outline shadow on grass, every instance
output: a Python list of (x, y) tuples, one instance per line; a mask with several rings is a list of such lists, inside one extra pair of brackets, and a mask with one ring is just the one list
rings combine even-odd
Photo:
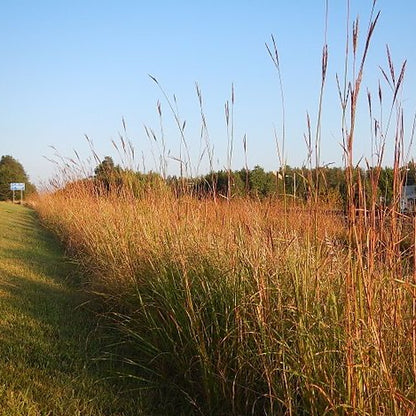
[(41, 227), (35, 212), (26, 208), (12, 209), (6, 220), (3, 216), (4, 209), (0, 216), (0, 228), (2, 232), (2, 240), (0, 248), (0, 373), (2, 381), (0, 388), (0, 407), (10, 405), (9, 391), (18, 393), (33, 401), (39, 409), (39, 414), (76, 414), (135, 415), (140, 414), (138, 394), (127, 391), (129, 387), (125, 380), (113, 377), (119, 372), (124, 372), (121, 364), (104, 358), (109, 351), (110, 342), (115, 341), (92, 311), (86, 295), (81, 291), (80, 280), (76, 267), (65, 257), (61, 246), (55, 238)]

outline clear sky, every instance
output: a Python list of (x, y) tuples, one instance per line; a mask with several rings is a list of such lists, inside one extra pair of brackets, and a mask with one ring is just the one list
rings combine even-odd
[[(55, 168), (45, 157), (53, 157), (54, 151), (48, 146), (55, 146), (61, 156), (73, 157), (75, 149), (86, 160), (91, 154), (84, 134), (91, 138), (98, 156), (112, 155), (117, 162), (117, 153), (111, 143), (123, 132), (122, 117), (126, 122), (128, 138), (134, 143), (139, 169), (158, 169), (154, 162), (159, 152), (146, 136), (144, 125), (160, 132), (156, 103), (161, 100), (166, 146), (170, 152), (169, 169), (174, 174), (178, 164), (173, 158), (179, 156), (180, 137), (162, 93), (147, 74), (155, 76), (171, 98), (175, 93), (181, 118), (187, 122), (185, 132), (196, 172), (200, 150), (200, 118), (195, 82), (201, 86), (211, 142), (214, 146), (216, 170), (226, 167), (227, 135), (223, 105), (230, 99), (231, 85), (235, 88), (234, 124), (234, 170), (244, 166), (243, 135), (247, 134), (249, 166), (260, 164), (270, 171), (279, 167), (273, 129), (281, 138), (282, 114), (278, 77), (264, 45), (273, 33), (278, 44), (285, 101), (286, 147), (287, 164), (301, 166), (307, 156), (303, 136), (306, 129), (306, 111), (310, 112), (313, 125), (316, 120), (320, 85), (321, 53), (324, 40), (325, 0), (176, 1), (38, 0), (0, 0), (0, 154), (10, 154), (22, 163), (33, 182), (39, 183), (51, 177)], [(408, 60), (403, 96), (407, 138), (416, 105), (416, 2), (412, 0), (377, 0), (376, 10), (381, 10), (381, 17), (375, 31), (363, 83), (363, 94), (368, 86), (376, 97), (378, 79), (386, 90), (379, 67), (386, 68), (385, 45), (389, 44), (394, 62), (399, 67), (404, 59)], [(322, 119), (322, 162), (342, 165), (340, 110), (334, 74), (343, 72), (346, 23), (346, 0), (329, 0), (328, 31), (329, 64)], [(362, 105), (357, 133), (356, 155), (370, 157), (369, 121), (367, 109)], [(360, 17), (362, 43), (373, 0), (351, 0), (351, 18)], [(200, 174), (207, 168), (207, 161), (202, 161)]]

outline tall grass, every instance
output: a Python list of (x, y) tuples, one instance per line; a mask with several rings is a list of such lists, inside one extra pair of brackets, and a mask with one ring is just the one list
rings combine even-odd
[[(110, 319), (115, 322), (128, 351), (123, 359), (131, 365), (130, 377), (136, 377), (140, 388), (154, 387), (153, 394), (169, 408), (182, 409), (185, 414), (193, 409), (196, 414), (404, 414), (413, 412), (413, 390), (412, 285), (400, 280), (381, 255), (375, 256), (371, 265), (359, 246), (354, 252), (349, 248), (347, 228), (342, 217), (322, 212), (318, 216), (318, 236), (311, 224), (309, 210), (284, 212), (283, 203), (251, 201), (246, 199), (217, 202), (183, 196), (178, 198), (165, 190), (159, 195), (150, 194), (140, 200), (118, 195), (94, 195), (90, 189), (72, 187), (67, 191), (44, 197), (37, 207), (45, 222), (65, 240), (68, 248), (82, 266), (88, 279), (88, 289), (103, 298)], [(351, 294), (346, 284), (349, 272), (356, 286)], [(352, 352), (354, 378), (349, 382), (349, 356)]]
[[(74, 183), (63, 190), (43, 196), (36, 205), (45, 224), (58, 234), (84, 269), (88, 290), (101, 298), (126, 347), (124, 360), (130, 364), (129, 377), (136, 378), (138, 388), (150, 388), (150, 396), (168, 412), (208, 415), (413, 415), (416, 411), (416, 311), (415, 224), (399, 212), (404, 146), (402, 115), (399, 99), (405, 66), (397, 77), (388, 51), (389, 76), (384, 72), (391, 89), (391, 108), (388, 124), (381, 130), (382, 120), (375, 123), (372, 140), (379, 151), (377, 163), (372, 167), (369, 188), (360, 175), (356, 175), (353, 157), (357, 108), (367, 55), (378, 18), (374, 3), (361, 57), (358, 56), (358, 20), (353, 23), (352, 36), (348, 32), (343, 83), (338, 82), (342, 116), (341, 129), (346, 166), (348, 201), (345, 218), (324, 208), (319, 198), (319, 176), (322, 106), (328, 58), (326, 43), (323, 49), (322, 76), (316, 132), (313, 144), (311, 120), (308, 115), (308, 160), (315, 151), (316, 175), (307, 178), (311, 196), (304, 206), (289, 208), (286, 199), (261, 201), (244, 198), (221, 200), (213, 189), (213, 198), (200, 200), (184, 193), (178, 195), (162, 183), (137, 197), (129, 187), (99, 192), (91, 180)], [(395, 131), (394, 196), (391, 206), (380, 209), (376, 192), (386, 138), (396, 119)], [(185, 149), (184, 171), (190, 169), (189, 152), (183, 132), (184, 127), (172, 104), (168, 101), (181, 134), (181, 148)], [(233, 139), (232, 110), (226, 105), (227, 126), (229, 130), (228, 160), (231, 164)], [(200, 90), (197, 86), (205, 139), (209, 143)], [(269, 52), (280, 72), (275, 40)], [(368, 93), (370, 117), (375, 120), (372, 96)], [(383, 93), (378, 90), (379, 104), (383, 107)]]
[[(328, 398), (334, 395), (342, 396), (343, 324), (343, 271), (346, 260), (342, 242), (345, 237), (342, 218), (320, 215), (320, 247), (313, 248), (308, 231), (309, 216), (307, 212), (284, 216), (281, 203), (240, 200), (218, 203), (185, 197), (177, 198), (167, 193), (154, 199), (151, 194), (142, 200), (86, 194), (81, 188), (62, 193), (43, 198), (38, 208), (46, 223), (60, 234), (90, 277), (89, 290), (104, 296), (132, 349), (128, 360), (139, 369), (137, 376), (157, 385), (160, 393), (169, 389), (168, 398), (180, 398), (204, 414), (233, 414), (260, 413), (264, 410), (277, 414), (296, 413), (311, 406), (318, 415), (320, 410), (335, 406)], [(327, 397), (327, 386), (332, 386), (333, 393)], [(287, 221), (291, 224), (291, 231), (285, 231)]]

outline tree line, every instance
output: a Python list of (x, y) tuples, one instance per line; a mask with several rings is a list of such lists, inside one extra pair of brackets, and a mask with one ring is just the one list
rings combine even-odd
[[(347, 199), (346, 173), (344, 168), (338, 167), (322, 167), (316, 169), (284, 167), (277, 171), (267, 171), (258, 165), (251, 169), (229, 170), (221, 170), (193, 178), (187, 178), (176, 176), (168, 176), (164, 178), (159, 174), (154, 172), (144, 173), (138, 172), (115, 165), (112, 158), (108, 156), (95, 168), (94, 184), (103, 192), (116, 189), (120, 190), (127, 187), (137, 196), (153, 188), (168, 187), (178, 194), (185, 193), (200, 198), (212, 197), (217, 198), (250, 197), (260, 199), (275, 197), (279, 198), (288, 197), (298, 201), (305, 201), (312, 197), (317, 197), (320, 201), (345, 206)], [(365, 169), (358, 167), (354, 170), (357, 196), (360, 191), (359, 187), (364, 190), (366, 196), (373, 198), (374, 189), (377, 194), (375, 199), (381, 204), (388, 204), (392, 201), (393, 193), (394, 169), (390, 167), (381, 167)], [(416, 173), (415, 164), (411, 162), (400, 170), (403, 182), (410, 185), (416, 184)]]
[[(111, 156), (106, 156), (95, 168), (93, 177), (85, 180), (94, 183), (94, 189), (102, 193), (112, 190), (122, 190), (127, 188), (135, 195), (139, 197), (151, 190), (167, 187), (173, 190), (177, 194), (185, 193), (200, 198), (223, 198), (248, 197), (260, 199), (275, 197), (280, 198), (287, 197), (297, 201), (305, 201), (312, 197), (317, 197), (320, 201), (345, 206), (347, 198), (346, 180), (345, 169), (340, 167), (320, 167), (319, 169), (297, 168), (286, 166), (276, 171), (267, 171), (262, 167), (258, 165), (251, 169), (229, 170), (219, 170), (193, 178), (186, 178), (172, 175), (164, 178), (158, 173), (154, 172), (142, 173), (116, 165)], [(393, 193), (394, 170), (390, 167), (382, 167), (365, 169), (358, 167), (353, 171), (358, 185), (358, 181), (368, 197), (373, 197), (372, 193), (376, 190), (376, 199), (381, 204), (388, 204), (392, 201)], [(10, 188), (10, 182), (21, 182), (26, 184), (26, 196), (36, 192), (35, 186), (31, 184), (21, 163), (9, 155), (3, 155), (0, 160), (0, 200), (9, 200), (13, 197)], [(411, 162), (400, 169), (403, 184), (416, 185), (416, 163)], [(377, 181), (375, 188), (372, 184), (376, 177)]]

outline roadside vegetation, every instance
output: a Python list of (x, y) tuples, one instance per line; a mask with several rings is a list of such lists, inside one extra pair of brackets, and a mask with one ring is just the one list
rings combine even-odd
[[(184, 155), (180, 177), (173, 180), (165, 175), (166, 153), (161, 150), (161, 174), (146, 175), (114, 166), (109, 158), (98, 162), (94, 177), (80, 179), (78, 162), (63, 169), (64, 185), (32, 201), (44, 225), (56, 234), (83, 272), (83, 282), (90, 295), (100, 299), (106, 322), (112, 324), (122, 345), (126, 373), (138, 389), (146, 389), (146, 399), (165, 414), (226, 415), (413, 415), (416, 411), (416, 246), (415, 219), (399, 212), (401, 188), (408, 176), (405, 141), (411, 144), (413, 137), (405, 138), (400, 98), (406, 63), (396, 70), (387, 47), (388, 69), (381, 71), (388, 89), (366, 97), (371, 121), (372, 157), (365, 168), (358, 169), (354, 156), (355, 124), (366, 60), (378, 18), (374, 1), (365, 39), (359, 39), (358, 18), (347, 37), (345, 73), (337, 78), (342, 118), (340, 128), (345, 165), (342, 171), (343, 192), (332, 199), (324, 192), (331, 180), (320, 164), (322, 100), (327, 75), (328, 49), (324, 44), (322, 56), (322, 81), (315, 129), (307, 116), (307, 167), (298, 171), (305, 194), (296, 199), (286, 180), (289, 170), (282, 155), (281, 170), (274, 175), (275, 192), (249, 192), (256, 176), (245, 169), (238, 178), (246, 193), (234, 192), (235, 176), (231, 169), (234, 93), (226, 106), (229, 164), (222, 177), (225, 188), (220, 190), (219, 174), (212, 171), (206, 178), (190, 178), (184, 125), (165, 94), (179, 130)], [(394, 165), (387, 170), (382, 167), (387, 138), (394, 140)], [(278, 52), (273, 38), (268, 49), (280, 79)], [(134, 156), (128, 141), (121, 139), (127, 162)], [(197, 88), (202, 113), (201, 131), (207, 133), (200, 92)], [(212, 151), (208, 139), (205, 154), (212, 162)], [(164, 149), (164, 141), (147, 131), (153, 140), (160, 140), (160, 149)], [(256, 169), (257, 178), (266, 173)], [(280, 173), (282, 192), (277, 187)]]
[[(345, 216), (312, 205), (295, 206), (276, 200), (235, 199), (228, 201), (201, 200), (187, 195), (178, 196), (165, 187), (138, 198), (119, 190), (104, 194), (81, 183), (62, 192), (43, 197), (37, 208), (43, 220), (61, 239), (83, 269), (89, 291), (102, 298), (109, 321), (115, 323), (128, 353), (123, 358), (130, 364), (129, 372), (140, 388), (149, 388), (155, 404), (164, 402), (168, 413), (178, 409), (185, 414), (339, 414), (353, 414), (364, 408), (368, 414), (411, 414), (414, 410), (414, 369), (410, 363), (414, 354), (413, 313), (413, 286), (408, 276), (413, 270), (409, 251), (400, 252), (399, 243), (405, 233), (392, 234), (391, 216), (384, 211), (373, 227), (369, 217), (355, 218), (351, 229)], [(408, 250), (413, 251), (415, 246), (411, 240)]]

